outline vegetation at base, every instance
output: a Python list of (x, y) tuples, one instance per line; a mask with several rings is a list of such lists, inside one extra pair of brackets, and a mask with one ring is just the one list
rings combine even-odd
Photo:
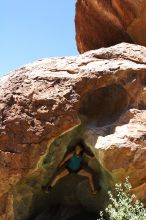
[(105, 212), (104, 212), (106, 217), (103, 216), (103, 212), (100, 213), (100, 217), (98, 220), (140, 220), (146, 220), (146, 210), (144, 207), (143, 203), (137, 200), (136, 199), (135, 195), (131, 195), (130, 192), (131, 188), (131, 184), (129, 182), (127, 177), (126, 180), (124, 184), (116, 184), (115, 187), (115, 197), (111, 192), (111, 191), (108, 192), (109, 196), (109, 204), (105, 210)]

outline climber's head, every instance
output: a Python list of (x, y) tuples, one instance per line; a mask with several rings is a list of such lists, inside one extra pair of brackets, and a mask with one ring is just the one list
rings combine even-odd
[(83, 149), (81, 145), (79, 144), (77, 144), (75, 148), (75, 152), (78, 156), (83, 150)]

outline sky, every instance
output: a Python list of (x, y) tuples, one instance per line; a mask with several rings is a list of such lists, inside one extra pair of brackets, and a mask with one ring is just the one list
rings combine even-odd
[(30, 63), (36, 60), (47, 57), (70, 56), (78, 54), (76, 47), (75, 38), (75, 29), (74, 24), (75, 8), (75, 4), (76, 0), (4, 0), (0, 2), (0, 70), (0, 76), (4, 75), (8, 72), (15, 69), (19, 68), (25, 64)]

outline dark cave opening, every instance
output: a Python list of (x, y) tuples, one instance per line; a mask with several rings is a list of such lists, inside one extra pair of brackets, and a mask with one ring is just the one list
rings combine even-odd
[(82, 98), (81, 104), (79, 112), (81, 114), (86, 116), (89, 123), (94, 123), (94, 125), (98, 127), (113, 123), (113, 122), (117, 120), (118, 118), (122, 113), (124, 111), (129, 107), (129, 98), (128, 94), (124, 88), (121, 85), (117, 84), (113, 84), (106, 87), (103, 87), (88, 93)]
[[(97, 219), (98, 215), (98, 197), (102, 195), (98, 194), (96, 196), (91, 194), (89, 183), (85, 177), (82, 177), (75, 174), (70, 174), (59, 181), (53, 189), (52, 191), (47, 194), (44, 194), (43, 200), (39, 202), (38, 203), (38, 207), (39, 208), (35, 207), (35, 213), (28, 219), (31, 220), (79, 220), (77, 219), (93, 220)], [(40, 206), (42, 206), (42, 209), (40, 209)]]
[[(55, 206), (53, 206), (47, 209), (40, 215), (35, 218), (35, 220), (82, 220), (80, 219), (89, 220), (97, 220), (97, 216), (98, 217), (100, 216), (95, 212), (91, 212), (81, 208), (79, 211), (78, 207), (65, 207), (57, 205)], [(75, 211), (76, 209), (76, 213)]]

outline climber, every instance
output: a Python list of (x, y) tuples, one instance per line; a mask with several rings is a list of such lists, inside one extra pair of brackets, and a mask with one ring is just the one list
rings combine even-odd
[[(59, 165), (59, 168), (63, 167), (63, 169), (59, 172), (57, 172), (57, 173), (51, 182), (49, 186), (44, 187), (42, 188), (46, 190), (44, 191), (51, 191), (52, 187), (62, 178), (66, 176), (71, 173), (75, 173), (81, 176), (84, 176), (88, 178), (89, 183), (91, 187), (91, 190), (92, 194), (96, 194), (96, 192), (93, 181), (93, 177), (91, 173), (84, 168), (82, 167), (83, 155), (84, 151), (85, 153), (84, 146), (83, 148), (82, 144), (77, 144), (73, 150), (73, 151), (66, 154), (66, 155)], [(87, 152), (86, 151), (87, 156), (94, 157), (94, 155), (92, 156)], [(64, 167), (62, 166), (65, 165)]]

